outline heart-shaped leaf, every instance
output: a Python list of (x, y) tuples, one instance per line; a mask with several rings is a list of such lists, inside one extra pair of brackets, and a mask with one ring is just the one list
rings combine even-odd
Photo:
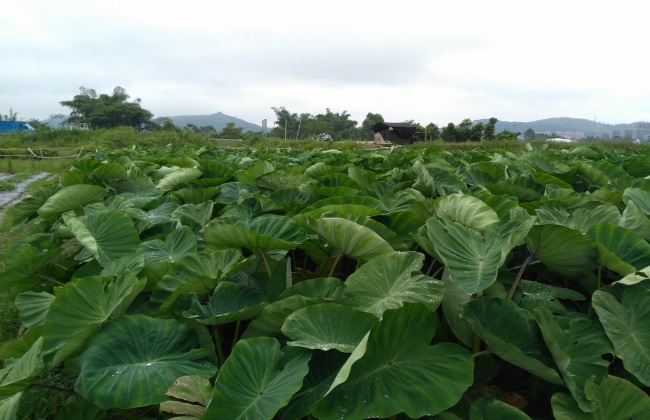
[(308, 363), (311, 355), (308, 351), (290, 352), (283, 352), (278, 341), (268, 336), (241, 340), (234, 346), (231, 354), (222, 366), (216, 381), (211, 400), (205, 412), (205, 418), (222, 419), (272, 419), (279, 409), (288, 404), (291, 397), (299, 390), (308, 371)]
[(593, 306), (607, 334), (614, 346), (617, 356), (621, 358), (626, 369), (633, 374), (646, 386), (650, 386), (650, 291), (645, 282), (625, 287), (620, 303), (612, 294), (598, 290), (593, 294), (592, 301)]
[(473, 381), (473, 362), (471, 354), (456, 344), (446, 343), (430, 345), (435, 328), (433, 314), (426, 306), (419, 304), (407, 304), (398, 309), (386, 311), (382, 320), (371, 330), (360, 358), (353, 364), (344, 368), (349, 370), (347, 377), (335, 382), (329, 392), (314, 408), (314, 414), (321, 419), (388, 417), (402, 412), (412, 418), (437, 414), (456, 404)]
[(215, 355), (210, 351), (199, 348), (195, 331), (188, 325), (169, 319), (155, 319), (140, 315), (121, 317), (107, 324), (90, 342), (87, 349), (80, 358), (80, 373), (75, 384), (75, 391), (101, 408), (131, 408), (157, 404), (166, 400), (165, 392), (179, 376), (198, 375), (204, 378), (209, 378), (216, 372)]

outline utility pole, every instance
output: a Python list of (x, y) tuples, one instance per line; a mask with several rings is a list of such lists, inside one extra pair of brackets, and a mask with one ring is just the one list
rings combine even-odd
[(298, 138), (300, 130), (302, 119), (302, 117), (299, 121), (299, 124), (296, 136), (296, 140), (297, 142)]

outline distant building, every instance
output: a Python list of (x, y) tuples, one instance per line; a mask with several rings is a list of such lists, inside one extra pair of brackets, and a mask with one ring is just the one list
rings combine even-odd
[(370, 128), (375, 132), (375, 136), (380, 135), (383, 139), (383, 140), (398, 144), (412, 144), (413, 142), (412, 136), (416, 133), (416, 129), (413, 125), (406, 123), (394, 123), (382, 122), (374, 125)]
[(548, 141), (555, 142), (571, 143), (575, 141), (576, 140), (565, 138), (550, 138), (546, 140)]
[(650, 123), (644, 122), (634, 123), (634, 128), (630, 129), (619, 129), (611, 131), (611, 139), (625, 139), (645, 141), (650, 141)]
[(579, 140), (584, 138), (585, 137), (585, 133), (581, 131), (546, 131), (538, 133), (541, 134), (549, 135), (553, 136), (560, 137), (568, 139)]

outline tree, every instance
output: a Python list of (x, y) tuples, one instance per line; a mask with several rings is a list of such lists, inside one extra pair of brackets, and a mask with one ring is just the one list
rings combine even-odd
[(446, 142), (480, 142), (484, 129), (483, 123), (474, 124), (471, 119), (466, 118), (457, 126), (450, 122), (446, 127), (442, 129), (441, 136), (442, 140)]
[(213, 137), (224, 139), (241, 139), (243, 136), (243, 128), (239, 127), (236, 127), (234, 122), (228, 122), (224, 128)]
[(514, 132), (507, 130), (505, 130), (496, 135), (495, 139), (501, 141), (508, 141), (517, 140), (518, 136), (522, 133), (518, 132)]
[(454, 123), (450, 122), (447, 126), (442, 129), (441, 133), (441, 137), (444, 142), (456, 142), (458, 137), (456, 127)]
[(427, 141), (435, 141), (439, 139), (440, 137), (440, 131), (439, 127), (435, 124), (433, 123), (429, 123), (425, 128), (427, 134), (426, 139), (427, 137)]
[(294, 138), (297, 133), (299, 116), (295, 113), (291, 113), (284, 107), (272, 107), (272, 109), (276, 115), (275, 127), (272, 128), (269, 134), (272, 137), (278, 137), (286, 139)]
[(527, 140), (532, 140), (536, 138), (536, 134), (534, 130), (532, 128), (528, 128), (524, 133), (524, 139)]
[(27, 121), (35, 130), (40, 131), (46, 130), (50, 130), (52, 128), (46, 123), (41, 122), (37, 119), (31, 119)]
[(366, 116), (362, 123), (360, 135), (362, 140), (374, 140), (374, 132), (371, 127), (378, 123), (384, 122), (384, 118), (379, 114), (374, 114), (369, 112)]
[(272, 109), (276, 115), (275, 127), (270, 132), (270, 137), (278, 137), (287, 139), (312, 138), (321, 133), (327, 133), (337, 140), (348, 139), (355, 139), (359, 138), (359, 131), (357, 128), (357, 122), (349, 119), (350, 115), (345, 110), (341, 113), (333, 113), (328, 107), (326, 113), (313, 116), (307, 113), (298, 114), (290, 112), (283, 107), (273, 107)]
[(111, 128), (121, 126), (128, 126), (138, 128), (150, 122), (153, 115), (150, 111), (143, 109), (140, 104), (141, 100), (138, 98), (132, 102), (128, 102), (129, 97), (124, 88), (117, 86), (111, 95), (105, 94), (98, 95), (94, 89), (87, 89), (84, 87), (80, 87), (80, 93), (74, 96), (72, 100), (59, 102), (61, 105), (70, 108), (71, 112), (68, 121), (72, 123), (86, 122), (95, 128)]
[(494, 140), (495, 135), (496, 123), (498, 122), (498, 118), (492, 117), (488, 120), (488, 123), (484, 126), (483, 137), (486, 140), (490, 141)]
[(9, 113), (4, 115), (0, 114), (0, 120), (5, 121), (16, 121), (17, 119), (17, 113), (13, 112), (13, 109), (10, 108)]
[(334, 140), (353, 139), (359, 139), (359, 132), (357, 128), (357, 121), (351, 120), (349, 119), (350, 115), (346, 110), (340, 113), (334, 113), (328, 108), (326, 108), (326, 114), (319, 114), (314, 117), (315, 120), (323, 123), (326, 128), (326, 132), (332, 136)]
[(167, 131), (179, 131), (179, 128), (175, 126), (172, 119), (168, 117), (159, 117), (154, 120), (152, 125), (159, 127), (160, 130)]
[(457, 127), (458, 139), (457, 141), (462, 142), (480, 142), (483, 132), (483, 124), (481, 123), (474, 124), (471, 119), (467, 118), (462, 121)]

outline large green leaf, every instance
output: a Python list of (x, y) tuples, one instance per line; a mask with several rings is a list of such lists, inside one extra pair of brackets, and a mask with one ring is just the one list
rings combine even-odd
[(644, 156), (635, 156), (628, 159), (624, 162), (623, 167), (632, 177), (642, 178), (650, 176), (650, 156), (646, 155)]
[(281, 299), (266, 306), (260, 313), (248, 326), (242, 335), (242, 338), (250, 338), (264, 336), (282, 336), (281, 328), (287, 317), (299, 309), (312, 305), (325, 302), (325, 299), (308, 297), (300, 295), (292, 295)]
[(172, 231), (164, 240), (156, 239), (142, 243), (139, 249), (138, 253), (143, 256), (145, 266), (160, 261), (167, 261), (173, 263), (178, 261), (187, 255), (197, 250), (197, 238), (190, 228), (185, 225)]
[(156, 188), (166, 192), (174, 189), (181, 184), (189, 182), (199, 178), (202, 174), (201, 170), (194, 168), (178, 168), (172, 172), (166, 174), (160, 180), (156, 186)]
[(102, 162), (101, 166), (94, 170), (93, 175), (98, 181), (107, 186), (115, 186), (119, 180), (126, 180), (128, 176), (127, 171), (124, 165), (118, 163), (112, 162)]
[(210, 378), (216, 371), (214, 354), (207, 350), (199, 348), (195, 331), (188, 325), (173, 320), (155, 319), (140, 315), (121, 317), (109, 323), (90, 341), (87, 349), (80, 358), (80, 373), (75, 384), (75, 391), (91, 402), (102, 408), (131, 408), (157, 404), (166, 400), (165, 392), (179, 376), (198, 375), (204, 378)]
[(600, 224), (589, 227), (588, 234), (591, 238), (598, 243), (599, 259), (599, 263), (611, 270), (623, 275), (627, 275), (650, 265), (650, 244), (638, 234), (624, 227), (607, 224)]
[(205, 412), (205, 418), (237, 420), (238, 419), (273, 419), (280, 408), (288, 404), (291, 397), (301, 388), (303, 380), (308, 371), (308, 363), (311, 355), (308, 351), (283, 352), (277, 340), (267, 337), (240, 340), (234, 347), (231, 354), (222, 366), (216, 381), (211, 400)]
[(599, 381), (607, 375), (609, 363), (602, 356), (606, 354), (613, 353), (613, 349), (600, 324), (593, 321), (584, 316), (576, 316), (572, 318), (554, 316), (547, 308), (537, 308), (536, 313), (537, 320), (545, 341), (563, 378), (565, 384), (583, 411), (587, 412), (596, 410), (595, 403), (587, 398), (584, 390), (587, 380), (593, 376)]
[(554, 394), (551, 400), (554, 418), (558, 420), (568, 420), (583, 419), (587, 420), (642, 419), (647, 418), (650, 411), (650, 397), (642, 390), (624, 379), (613, 376), (606, 376), (599, 384), (595, 378), (589, 378), (585, 385), (585, 395), (595, 408), (595, 411), (585, 413), (571, 396), (559, 393)]
[(650, 242), (650, 219), (639, 208), (633, 201), (629, 201), (625, 209), (622, 214), (620, 221), (620, 225), (625, 227), (628, 229), (637, 233), (646, 240)]
[(6, 361), (3, 368), (0, 371), (0, 401), (13, 396), (13, 395), (23, 391), (29, 387), (37, 373), (42, 369), (42, 363), (40, 359), (40, 355), (42, 344), (42, 340), (40, 337), (30, 348), (30, 349), (19, 358)]
[(244, 258), (239, 250), (228, 249), (209, 253), (202, 252), (189, 254), (176, 264), (172, 270), (164, 275), (157, 283), (152, 293), (150, 301), (153, 305), (160, 304), (157, 313), (161, 314), (169, 310), (180, 296), (195, 294), (199, 295), (213, 291), (222, 278), (236, 268), (237, 264)]
[(495, 297), (483, 297), (466, 303), (463, 314), (472, 326), (474, 330), (487, 344), (492, 351), (506, 361), (522, 368), (545, 381), (560, 385), (564, 383), (555, 369), (552, 357), (548, 351), (534, 316), (529, 311), (519, 308), (513, 301)]
[(388, 208), (381, 201), (376, 198), (367, 196), (354, 196), (338, 196), (324, 199), (317, 201), (304, 209), (301, 213), (311, 213), (317, 211), (321, 214), (331, 210), (333, 208), (338, 208), (350, 206), (353, 208), (357, 207), (371, 209), (369, 210), (364, 210), (370, 215), (388, 213)]
[(26, 241), (20, 242), (14, 245), (6, 255), (6, 259), (4, 270), (0, 276), (0, 291), (11, 289), (16, 293), (27, 291), (37, 286), (50, 276), (58, 274), (56, 269), (60, 265), (61, 261), (62, 248), (55, 243), (49, 235), (35, 235)]
[(206, 305), (201, 305), (195, 293), (193, 296), (191, 306), (189, 310), (183, 311), (183, 315), (187, 318), (194, 318), (203, 324), (216, 325), (254, 318), (263, 308), (267, 303), (265, 296), (252, 288), (241, 284), (227, 281), (221, 281), (215, 289), (213, 294)]
[(494, 399), (480, 398), (471, 405), (470, 412), (470, 420), (491, 420), (495, 419), (502, 420), (530, 420), (530, 417), (510, 404)]
[(343, 255), (359, 260), (366, 261), (374, 257), (394, 252), (390, 244), (371, 229), (354, 222), (347, 219), (335, 217), (330, 218), (328, 217), (315, 220), (310, 219), (308, 225)]
[(500, 221), (499, 217), (495, 211), (484, 202), (477, 198), (469, 195), (455, 194), (441, 197), (436, 203), (436, 213), (439, 217), (446, 216), (451, 220), (480, 231), (493, 223)]
[(567, 311), (560, 300), (586, 300), (583, 295), (571, 289), (553, 286), (533, 281), (521, 280), (515, 294), (515, 299), (521, 307), (533, 313), (534, 309), (541, 306), (548, 308), (551, 312), (561, 314)]
[(379, 318), (386, 310), (399, 308), (406, 302), (426, 304), (433, 312), (439, 305), (444, 291), (444, 284), (420, 273), (424, 260), (424, 255), (416, 252), (395, 252), (378, 257), (373, 258), (349, 276), (346, 281), (346, 290), (344, 298), (347, 303), (363, 311), (371, 313)]
[(288, 316), (294, 312), (307, 306), (327, 302), (337, 301), (343, 293), (344, 285), (339, 279), (333, 278), (316, 278), (303, 281), (286, 289), (278, 296), (278, 300), (266, 306), (258, 316), (249, 325), (241, 337), (248, 338), (262, 336), (281, 336), (281, 328)]
[(45, 219), (54, 219), (66, 211), (78, 209), (88, 204), (98, 202), (102, 200), (106, 193), (103, 187), (93, 185), (79, 184), (65, 187), (47, 199), (43, 205), (38, 210), (38, 214)]
[(526, 242), (531, 252), (548, 267), (552, 270), (566, 277), (573, 278), (595, 270), (598, 253), (596, 245), (590, 237), (578, 231), (565, 226), (547, 224), (549, 225), (536, 225), (531, 228), (526, 238)]
[(17, 392), (11, 396), (4, 399), (0, 399), (0, 419), (5, 420), (16, 420), (20, 400), (22, 396), (22, 392)]
[(271, 199), (288, 211), (302, 207), (309, 201), (309, 195), (295, 186), (284, 188), (276, 190), (269, 194), (269, 198)]
[(343, 169), (337, 166), (330, 165), (324, 162), (316, 162), (305, 170), (305, 175), (314, 178), (319, 178), (330, 174), (339, 173)]
[(650, 289), (644, 283), (625, 287), (620, 303), (612, 294), (598, 290), (593, 294), (592, 301), (593, 306), (607, 334), (614, 346), (617, 356), (622, 359), (626, 369), (633, 374), (646, 386), (650, 386)]
[(282, 328), (282, 332), (293, 341), (288, 341), (288, 345), (320, 350), (336, 349), (342, 352), (352, 352), (369, 330), (377, 321), (376, 317), (368, 313), (357, 310), (349, 306), (333, 303), (326, 303), (302, 308), (288, 316)]
[(624, 191), (623, 196), (623, 200), (628, 206), (630, 202), (634, 202), (638, 208), (642, 210), (645, 215), (650, 215), (650, 194), (648, 191), (641, 188), (629, 188)]
[(241, 182), (228, 182), (230, 183), (225, 183), (220, 186), (220, 191), (214, 201), (223, 204), (229, 204), (241, 202), (245, 199), (253, 196), (259, 192), (259, 189), (251, 185)]
[(30, 329), (44, 324), (45, 318), (50, 307), (55, 298), (51, 293), (43, 292), (30, 292), (32, 291), (19, 294), (16, 298), (15, 303), (16, 307), (19, 311), (21, 323)]
[(463, 315), (464, 306), (471, 300), (471, 296), (460, 289), (451, 281), (449, 274), (449, 270), (444, 270), (442, 279), (446, 287), (444, 293), (441, 305), (444, 317), (452, 332), (459, 341), (469, 348), (472, 348), (476, 336), (471, 325)]
[(281, 420), (301, 420), (311, 415), (313, 405), (325, 396), (337, 374), (345, 363), (350, 358), (349, 354), (343, 353), (336, 351), (315, 351), (309, 363), (309, 371), (307, 375), (304, 379), (302, 389), (295, 394), (286, 408), (282, 410)]
[(174, 398), (160, 404), (160, 411), (165, 412), (184, 415), (192, 419), (200, 417), (204, 412), (210, 400), (212, 392), (212, 386), (209, 380), (196, 375), (189, 375), (178, 378), (165, 394)]
[(213, 211), (214, 203), (209, 200), (199, 204), (185, 204), (176, 208), (171, 214), (170, 219), (181, 225), (188, 226), (193, 229), (193, 231), (197, 232), (211, 220)]
[(131, 292), (142, 290), (146, 280), (138, 280), (131, 274), (115, 278), (90, 277), (72, 280), (63, 287), (55, 289), (55, 297), (45, 318), (45, 329), (43, 335), (43, 350), (45, 354), (44, 358), (46, 362), (56, 365), (64, 360), (85, 344), (87, 339), (93, 336), (107, 319), (124, 303), (125, 299), (132, 301), (135, 297)]
[(446, 266), (452, 282), (467, 294), (474, 294), (487, 288), (496, 280), (498, 271), (505, 261), (508, 254), (523, 238), (530, 228), (533, 222), (533, 218), (523, 221), (501, 221), (488, 225), (482, 232), (450, 220), (446, 217), (440, 218), (435, 216), (427, 219), (427, 234)]
[(547, 205), (535, 210), (540, 222), (558, 224), (586, 233), (590, 226), (599, 223), (607, 223), (618, 224), (621, 216), (616, 206), (610, 203), (605, 203), (597, 201), (593, 201), (571, 211), (571, 213), (564, 207)]
[(215, 224), (206, 229), (204, 235), (205, 241), (218, 247), (233, 247), (267, 251), (274, 250), (285, 250), (294, 249), (306, 239), (306, 234), (298, 224), (286, 216), (266, 215), (255, 218), (242, 226), (227, 224)]
[(65, 222), (71, 229), (76, 238), (97, 260), (103, 267), (107, 266), (110, 262), (135, 253), (140, 243), (139, 234), (131, 219), (117, 211), (107, 210), (89, 213), (84, 219), (72, 216), (64, 215)]
[(543, 187), (534, 181), (532, 177), (520, 176), (516, 176), (516, 177), (503, 180), (493, 184), (486, 185), (485, 187), (494, 195), (507, 195), (515, 197), (519, 199), (519, 201), (526, 202), (536, 201), (542, 198), (544, 192)]
[(349, 370), (349, 375), (335, 382), (327, 395), (315, 406), (314, 413), (320, 419), (334, 419), (345, 418), (356, 419), (374, 417), (384, 418), (404, 412), (411, 418), (418, 418), (427, 415), (435, 415), (456, 404), (473, 381), (473, 359), (470, 353), (457, 345), (449, 343), (430, 345), (435, 329), (434, 315), (426, 306), (418, 304), (408, 304), (399, 309), (386, 311), (382, 321), (375, 325), (369, 335), (361, 356), (355, 363), (344, 368)]

